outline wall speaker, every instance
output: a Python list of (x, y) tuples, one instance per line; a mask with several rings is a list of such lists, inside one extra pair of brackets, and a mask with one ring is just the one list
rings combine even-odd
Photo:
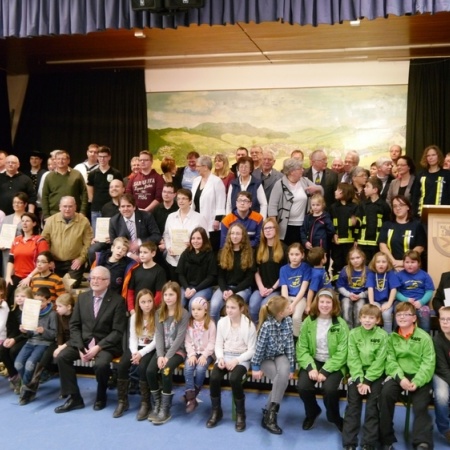
[(165, 0), (165, 7), (168, 9), (180, 9), (199, 8), (204, 7), (205, 1), (206, 0)]
[(205, 0), (131, 0), (132, 9), (136, 11), (145, 11), (160, 12), (181, 10), (185, 10), (195, 8), (199, 8), (204, 7)]
[(146, 10), (151, 11), (155, 11), (155, 12), (164, 10), (165, 8), (164, 4), (164, 0), (131, 0), (132, 9), (136, 11), (144, 11)]

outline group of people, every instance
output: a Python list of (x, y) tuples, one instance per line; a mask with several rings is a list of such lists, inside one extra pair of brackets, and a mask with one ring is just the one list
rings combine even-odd
[[(449, 393), (445, 370), (433, 367), (435, 355), (430, 336), (430, 304), (434, 291), (433, 281), (420, 264), (426, 248), (426, 231), (419, 219), (424, 204), (450, 204), (450, 172), (443, 168), (444, 157), (437, 146), (426, 147), (421, 163), (425, 170), (416, 176), (414, 164), (396, 145), (390, 148), (391, 159), (380, 158), (372, 175), (360, 166), (357, 152), (348, 152), (342, 165), (335, 161), (329, 170), (325, 151), (317, 150), (310, 154), (311, 168), (303, 172), (303, 151), (297, 150), (283, 162), (282, 174), (274, 169), (274, 152), (257, 147), (237, 149), (237, 163), (231, 167), (223, 153), (213, 158), (190, 152), (185, 168), (178, 169), (170, 157), (163, 161), (161, 176), (152, 168), (153, 156), (144, 150), (132, 162), (132, 172), (126, 179), (108, 164), (112, 153), (107, 147), (91, 145), (83, 169), (70, 169), (68, 152), (55, 152), (56, 169), (32, 182), (42, 186), (42, 204), (21, 190), (12, 196), (11, 224), (17, 224), (17, 235), (10, 249), (4, 249), (4, 283), (0, 286), (5, 322), (0, 322), (0, 356), (23, 406), (34, 399), (42, 373), (55, 357), (61, 378), (61, 395), (68, 400), (54, 411), (62, 413), (85, 407), (77, 383), (73, 360), (93, 361), (98, 386), (94, 410), (104, 409), (111, 361), (121, 355), (118, 371), (118, 404), (113, 417), (121, 417), (127, 410), (130, 366), (138, 366), (141, 403), (136, 419), (162, 424), (171, 418), (173, 371), (184, 362), (186, 412), (194, 411), (208, 368), (214, 362), (210, 378), (211, 414), (206, 427), (213, 428), (222, 418), (220, 389), (223, 378), (227, 372), (237, 411), (236, 431), (245, 430), (245, 398), (242, 381), (251, 366), (253, 378), (270, 377), (273, 387), (263, 413), (262, 426), (275, 435), (283, 433), (276, 420), (284, 393), (298, 363), (298, 389), (306, 410), (302, 429), (309, 430), (321, 412), (314, 395), (318, 385), (323, 391), (327, 417), (343, 434), (343, 447), (357, 448), (362, 396), (368, 396), (362, 442), (363, 448), (391, 448), (395, 440), (392, 422), (396, 397), (404, 389), (414, 396), (415, 420), (413, 437), (416, 448), (432, 448), (432, 424), (425, 407), (431, 399), (424, 394), (434, 377), (442, 399)], [(20, 320), (25, 299), (34, 296), (42, 302), (37, 329), (25, 331)], [(77, 302), (65, 292), (60, 278), (68, 272), (78, 286), (90, 266), (90, 289), (80, 294)], [(348, 406), (344, 420), (339, 413), (340, 383), (348, 376)], [(108, 238), (100, 240), (95, 236), (99, 217), (110, 217)], [(436, 295), (440, 324), (450, 322), (450, 313)], [(436, 414), (439, 431), (450, 441), (450, 424), (441, 417)], [(436, 349), (437, 356), (450, 337), (443, 326)]]

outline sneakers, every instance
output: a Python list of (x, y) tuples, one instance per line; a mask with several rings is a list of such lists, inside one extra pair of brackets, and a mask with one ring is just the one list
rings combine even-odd
[(416, 450), (429, 450), (430, 447), (429, 446), (427, 443), (421, 443), (416, 446)]

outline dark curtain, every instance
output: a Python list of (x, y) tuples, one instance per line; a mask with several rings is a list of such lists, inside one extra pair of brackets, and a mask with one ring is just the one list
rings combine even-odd
[(38, 150), (47, 153), (54, 149), (64, 149), (71, 153), (71, 166), (85, 159), (87, 147), (91, 142), (111, 147), (112, 155), (111, 165), (121, 170), (124, 174), (128, 174), (130, 158), (148, 146), (146, 93), (145, 89), (144, 70), (110, 70), (59, 74), (31, 75), (29, 81), (23, 108), (14, 143), (14, 151), (25, 163), (31, 150)]
[(186, 13), (178, 13), (172, 16), (155, 14), (148, 12), (136, 12), (132, 10), (130, 0), (0, 0), (0, 37), (18, 37), (85, 33), (111, 28), (115, 29), (139, 27), (162, 28), (173, 28), (195, 24), (207, 24), (212, 25), (233, 24), (237, 22), (260, 22), (281, 20), (288, 23), (305, 25), (332, 24), (364, 17), (370, 20), (380, 17), (386, 17), (390, 14), (399, 16), (408, 14), (433, 13), (450, 10), (450, 3), (446, 0), (284, 0), (206, 0), (203, 8), (190, 10)]
[(9, 153), (11, 150), (11, 125), (10, 116), (8, 95), (7, 86), (7, 80), (6, 73), (0, 70), (0, 150), (4, 150)]
[(450, 152), (450, 60), (446, 59), (438, 60), (434, 59), (426, 60), (411, 60), (410, 65), (408, 87), (407, 114), (407, 125), (406, 140), (407, 152), (417, 163), (420, 159), (423, 151), (428, 145), (437, 144), (444, 153)]

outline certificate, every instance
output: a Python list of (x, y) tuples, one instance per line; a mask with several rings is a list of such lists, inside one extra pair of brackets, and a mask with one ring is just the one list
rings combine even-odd
[(3, 248), (10, 249), (15, 238), (16, 237), (17, 225), (9, 224), (3, 224), (1, 228), (0, 235), (0, 248)]
[(28, 298), (26, 298), (24, 302), (22, 313), (22, 327), (29, 331), (34, 331), (38, 327), (38, 323), (41, 306), (41, 301)]
[(101, 218), (97, 218), (95, 232), (95, 237), (96, 241), (101, 242), (105, 242), (110, 239), (109, 238), (109, 228), (110, 218), (108, 217), (99, 217)]
[(186, 246), (189, 241), (189, 231), (186, 229), (171, 229), (170, 231), (172, 243), (171, 248), (173, 255), (180, 255), (186, 248)]

